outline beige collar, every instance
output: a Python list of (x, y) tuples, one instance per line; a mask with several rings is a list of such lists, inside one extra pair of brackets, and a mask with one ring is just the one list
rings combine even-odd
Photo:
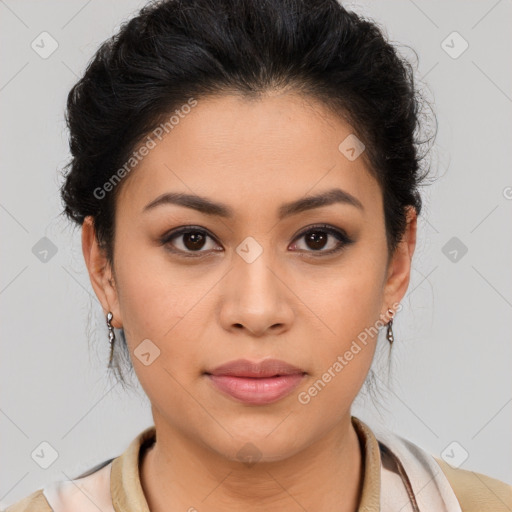
[[(352, 421), (360, 441), (363, 455), (363, 479), (361, 499), (358, 510), (362, 512), (418, 512), (422, 510), (435, 510), (439, 512), (462, 512), (451, 485), (433, 456), (409, 441), (386, 430), (372, 430), (363, 422), (352, 415)], [(141, 453), (156, 440), (155, 426), (151, 426), (140, 433), (120, 456), (101, 463), (76, 479), (49, 484), (43, 491), (50, 506), (54, 512), (63, 512), (71, 510), (83, 512), (95, 512), (99, 509), (108, 512), (150, 512), (142, 487), (139, 472)]]
[[(150, 512), (143, 491), (139, 471), (139, 457), (142, 449), (154, 442), (156, 433), (155, 427), (151, 426), (140, 433), (130, 444), (123, 454), (112, 461), (110, 489), (115, 512)], [(381, 475), (380, 470), (381, 462), (378, 441), (368, 426), (356, 417), (352, 416), (352, 421), (360, 440), (364, 455), (364, 476), (361, 501), (359, 509), (366, 512), (379, 512)]]

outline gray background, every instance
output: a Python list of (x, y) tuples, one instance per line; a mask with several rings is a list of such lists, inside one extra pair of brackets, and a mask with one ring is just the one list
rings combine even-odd
[[(436, 183), (423, 191), (424, 203), (410, 287), (395, 321), (395, 342), (391, 364), (391, 380), (386, 379), (388, 363), (384, 331), (375, 363), (381, 394), (379, 412), (365, 395), (359, 396), (352, 412), (373, 426), (384, 425), (439, 457), (453, 441), (455, 457), (469, 456), (460, 467), (492, 476), (512, 484), (512, 346), (511, 339), (512, 285), (511, 270), (512, 240), (511, 109), (512, 105), (510, 56), (512, 1), (412, 1), (350, 2), (347, 6), (380, 22), (392, 41), (413, 47), (419, 55), (418, 74), (439, 118), (439, 133), (430, 157), (439, 177)], [(1, 240), (0, 303), (2, 354), (0, 360), (1, 405), (0, 410), (0, 504), (9, 504), (49, 482), (75, 476), (97, 463), (120, 454), (142, 429), (152, 424), (148, 401), (143, 392), (127, 394), (107, 376), (108, 338), (101, 310), (90, 285), (81, 253), (80, 234), (60, 216), (59, 171), (68, 160), (67, 137), (63, 115), (66, 96), (99, 44), (145, 2), (102, 0), (44, 1), (0, 0), (0, 37), (1, 175), (0, 206)], [(59, 43), (56, 51), (44, 60), (30, 45), (45, 30)], [(58, 452), (58, 459), (44, 470), (30, 456), (45, 440)], [(455, 30), (470, 44), (458, 58), (450, 57), (441, 44)], [(58, 251), (44, 262), (36, 256), (46, 236)], [(447, 39), (452, 52), (461, 49), (461, 39)], [(403, 53), (414, 59), (412, 52), (403, 46)]]

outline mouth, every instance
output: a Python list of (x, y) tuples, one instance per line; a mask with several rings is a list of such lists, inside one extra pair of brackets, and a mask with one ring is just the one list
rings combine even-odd
[(288, 395), (300, 384), (307, 374), (304, 370), (280, 360), (272, 359), (267, 359), (258, 363), (246, 360), (238, 360), (227, 363), (204, 373), (216, 390), (240, 402), (252, 405), (264, 405), (276, 402)]

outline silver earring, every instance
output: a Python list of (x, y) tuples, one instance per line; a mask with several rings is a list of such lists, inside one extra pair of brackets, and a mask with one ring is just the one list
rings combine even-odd
[(113, 326), (111, 325), (111, 321), (113, 318), (113, 314), (109, 311), (106, 317), (109, 338), (110, 348), (110, 355), (109, 360), (108, 367), (111, 368), (111, 362), (112, 364), (114, 345), (115, 339), (115, 335)]
[(395, 313), (392, 309), (388, 309), (388, 313), (391, 317), (387, 325), (387, 339), (391, 346), (392, 345), (394, 341), (394, 337), (392, 329), (393, 319)]

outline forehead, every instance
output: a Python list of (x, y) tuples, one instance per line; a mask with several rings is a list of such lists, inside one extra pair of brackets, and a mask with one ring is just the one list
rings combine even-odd
[(172, 128), (159, 139), (153, 137), (155, 144), (133, 170), (124, 183), (118, 201), (118, 207), (141, 213), (147, 203), (166, 192), (180, 192), (214, 198), (231, 206), (237, 212), (251, 214), (266, 207), (275, 210), (276, 204), (318, 193), (336, 187), (345, 190), (359, 199), (371, 215), (372, 206), (379, 206), (380, 188), (368, 171), (363, 158), (349, 159), (340, 149), (340, 144), (354, 136), (352, 127), (340, 117), (335, 115), (314, 99), (288, 93), (271, 95), (256, 100), (233, 95), (214, 96), (197, 100), (197, 105), (176, 117)]

